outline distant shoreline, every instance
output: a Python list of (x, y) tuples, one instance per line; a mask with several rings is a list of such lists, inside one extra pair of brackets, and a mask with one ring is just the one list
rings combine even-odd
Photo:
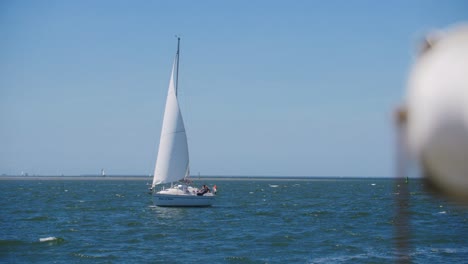
[[(189, 178), (193, 181), (227, 181), (231, 180), (246, 181), (294, 181), (314, 181), (337, 180), (354, 180), (371, 179), (376, 180), (393, 179), (395, 178), (389, 177), (316, 177), (272, 176), (196, 176)], [(56, 180), (62, 181), (63, 180), (77, 180), (112, 181), (118, 180), (125, 181), (151, 181), (153, 177), (145, 176), (0, 176), (0, 181), (3, 180)]]

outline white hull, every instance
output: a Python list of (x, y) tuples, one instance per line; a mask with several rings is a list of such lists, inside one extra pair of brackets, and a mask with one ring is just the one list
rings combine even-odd
[(177, 207), (206, 207), (210, 206), (214, 203), (215, 199), (215, 195), (211, 193), (207, 193), (199, 197), (196, 193), (199, 189), (188, 186), (182, 185), (178, 185), (171, 188), (165, 189), (155, 193), (153, 193), (153, 201), (156, 206)]
[(167, 207), (206, 207), (210, 206), (214, 203), (215, 197), (214, 195), (208, 196), (184, 195), (177, 195), (161, 194), (157, 193), (153, 195), (153, 201), (156, 206)]

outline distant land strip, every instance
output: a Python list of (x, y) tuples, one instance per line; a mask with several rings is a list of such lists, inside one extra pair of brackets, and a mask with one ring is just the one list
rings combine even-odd
[[(196, 181), (224, 181), (233, 180), (256, 181), (265, 181), (269, 180), (282, 181), (289, 181), (293, 180), (300, 181), (312, 181), (335, 180), (345, 180), (368, 179), (391, 179), (391, 177), (356, 177), (344, 176), (340, 177), (336, 176), (335, 177), (311, 176), (306, 177), (294, 176), (192, 176), (189, 180)], [(148, 176), (115, 175), (109, 176), (84, 175), (76, 176), (21, 176), (1, 175), (0, 180), (98, 180), (107, 181), (112, 180), (133, 181), (137, 180), (142, 181), (152, 181), (152, 177)]]

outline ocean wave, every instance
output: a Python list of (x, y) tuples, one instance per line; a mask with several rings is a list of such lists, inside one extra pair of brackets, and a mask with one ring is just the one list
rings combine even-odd
[(26, 221), (43, 221), (51, 219), (47, 216), (36, 216), (34, 217), (30, 217), (32, 218), (23, 219)]
[(78, 258), (83, 259), (107, 259), (105, 260), (117, 259), (117, 257), (116, 256), (111, 254), (109, 255), (101, 253), (96, 255), (85, 254), (81, 253), (72, 253), (71, 255)]
[(23, 245), (27, 243), (26, 242), (19, 240), (0, 240), (0, 247), (17, 246)]
[(65, 239), (58, 237), (54, 237), (53, 236), (49, 237), (39, 238), (39, 242), (42, 243), (49, 242), (47, 243), (54, 244), (60, 244), (66, 241), (65, 240)]

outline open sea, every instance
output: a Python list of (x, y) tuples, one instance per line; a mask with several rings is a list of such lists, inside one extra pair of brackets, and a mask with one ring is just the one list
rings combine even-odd
[[(195, 181), (196, 185), (218, 185), (218, 195), (214, 206), (207, 208), (162, 208), (154, 206), (144, 180), (0, 180), (0, 263), (362, 263), (398, 263), (396, 230), (398, 193), (393, 179), (245, 179), (239, 180), (215, 178)], [(407, 260), (412, 263), (468, 263), (468, 209), (426, 193), (420, 180), (411, 179), (409, 185), (408, 230), (405, 234), (407, 242)]]

